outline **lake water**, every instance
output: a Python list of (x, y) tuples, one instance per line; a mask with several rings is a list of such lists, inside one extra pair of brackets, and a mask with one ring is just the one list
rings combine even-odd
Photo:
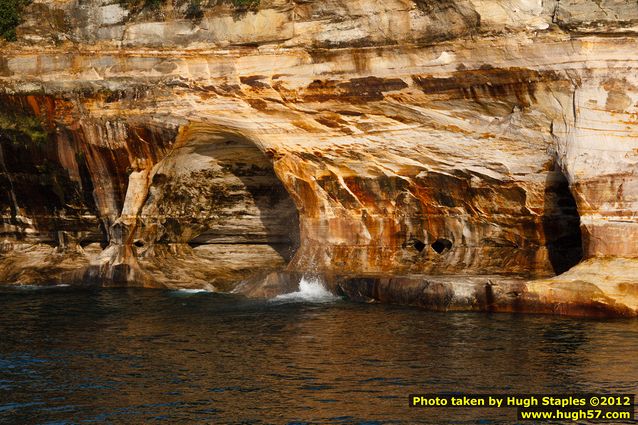
[(322, 424), (510, 424), (515, 423), (515, 410), (410, 409), (407, 394), (418, 392), (515, 393), (611, 392), (638, 393), (638, 320), (588, 320), (546, 316), (462, 313), (437, 313), (395, 306), (355, 304), (332, 298), (316, 288), (307, 288), (298, 294), (271, 301), (249, 300), (237, 296), (193, 292), (131, 289), (80, 289), (66, 287), (49, 289), (30, 288), (15, 290), (3, 289), (0, 295), (0, 422), (21, 424), (104, 423)]

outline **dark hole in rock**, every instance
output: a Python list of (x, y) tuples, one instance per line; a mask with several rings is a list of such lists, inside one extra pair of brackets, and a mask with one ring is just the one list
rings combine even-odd
[(570, 190), (568, 180), (562, 171), (555, 165), (554, 170), (549, 173), (546, 179), (544, 212), (542, 220), (549, 260), (553, 269), (556, 274), (561, 274), (580, 262), (583, 257), (582, 239), (580, 228), (580, 218), (575, 200)]
[[(216, 127), (210, 131), (194, 132), (193, 136), (161, 163), (153, 179), (145, 208), (162, 217), (161, 226), (148, 228), (154, 230), (145, 240), (153, 240), (153, 249), (139, 259), (140, 264), (151, 274), (167, 282), (181, 282), (184, 273), (195, 273), (200, 279), (214, 280), (215, 288), (220, 291), (234, 290), (240, 282), (250, 279), (260, 279), (275, 271), (283, 270), (293, 257), (299, 245), (299, 220), (296, 205), (275, 172), (271, 158), (263, 152), (257, 144), (241, 135), (223, 132)], [(163, 257), (173, 260), (171, 270), (165, 270)]]
[(99, 243), (101, 248), (104, 249), (102, 246), (101, 240), (98, 241), (90, 239), (83, 239), (79, 241), (79, 243), (80, 247), (85, 248), (95, 243)]
[[(254, 252), (251, 262), (263, 262), (266, 269), (280, 261), (287, 262), (291, 260), (299, 244), (299, 221), (296, 206), (282, 183), (275, 174), (271, 160), (250, 141), (239, 139), (215, 143), (197, 145), (194, 153), (211, 158), (211, 169), (200, 171), (190, 176), (192, 186), (198, 186), (200, 193), (211, 193), (201, 205), (188, 199), (189, 205), (195, 206), (216, 219), (202, 222), (197, 236), (188, 241), (190, 248), (205, 247), (216, 250), (215, 245), (234, 246), (233, 250), (237, 253), (243, 250), (248, 261), (248, 252)], [(265, 253), (269, 246), (280, 258), (276, 260)]]
[(422, 252), (425, 248), (425, 243), (419, 240), (413, 240), (412, 243), (414, 248), (420, 252)]
[(432, 242), (431, 246), (436, 253), (441, 254), (446, 251), (451, 249), (453, 244), (450, 240), (446, 239), (437, 239), (433, 244)]
[(105, 249), (109, 244), (109, 235), (106, 227), (104, 222), (100, 220), (99, 227), (99, 231), (101, 236), (100, 241), (100, 245), (101, 249)]
[(135, 240), (133, 244), (134, 246), (139, 247), (139, 248), (144, 247), (145, 244), (144, 241), (137, 239), (139, 240)]

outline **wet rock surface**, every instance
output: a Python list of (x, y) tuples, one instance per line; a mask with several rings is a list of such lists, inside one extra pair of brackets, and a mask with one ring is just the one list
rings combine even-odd
[[(355, 298), (421, 305), (429, 308), (548, 312), (582, 315), (636, 315), (638, 278), (638, 176), (636, 41), (633, 31), (636, 4), (626, 2), (497, 0), (413, 1), (264, 1), (249, 10), (237, 10), (223, 2), (206, 5), (197, 19), (187, 18), (180, 2), (153, 10), (124, 8), (116, 1), (36, 1), (28, 7), (15, 43), (3, 43), (0, 55), (0, 205), (2, 209), (2, 250), (0, 280), (7, 283), (66, 282), (85, 284), (193, 287), (271, 295), (291, 286), (276, 273), (323, 275), (334, 290)], [(487, 278), (495, 287), (486, 293)]]

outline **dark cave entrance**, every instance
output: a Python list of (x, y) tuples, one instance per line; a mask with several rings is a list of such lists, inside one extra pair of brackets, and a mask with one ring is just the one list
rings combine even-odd
[(194, 125), (183, 131), (185, 139), (156, 166), (141, 217), (142, 225), (133, 246), (140, 248), (137, 260), (145, 272), (160, 282), (173, 285), (211, 285), (218, 291), (232, 291), (239, 285), (285, 269), (296, 252), (299, 245), (300, 226), (296, 204), (275, 172), (272, 160), (261, 150), (259, 145), (241, 134), (213, 125)]
[(423, 241), (414, 239), (416, 240), (412, 240), (412, 244), (414, 248), (420, 252), (422, 252), (425, 248), (426, 245), (425, 244)]
[(291, 260), (299, 244), (299, 221), (297, 209), (292, 199), (274, 171), (271, 160), (251, 141), (238, 137), (220, 142), (196, 145), (193, 154), (209, 156), (211, 168), (203, 171), (202, 180), (197, 183), (203, 185), (202, 190), (206, 195), (206, 205), (198, 205), (202, 211), (206, 211), (211, 218), (206, 222), (200, 224), (206, 227), (197, 232), (197, 236), (189, 240), (189, 245), (194, 248), (206, 245), (235, 245), (249, 251), (253, 246), (256, 257), (268, 245), (287, 263)]
[(442, 254), (447, 251), (451, 249), (453, 245), (451, 241), (447, 239), (440, 238), (431, 244), (432, 249), (438, 254)]
[(582, 237), (580, 227), (580, 218), (575, 200), (571, 192), (567, 178), (556, 164), (546, 178), (544, 211), (542, 223), (550, 262), (555, 273), (560, 274), (568, 270), (580, 262), (583, 257)]

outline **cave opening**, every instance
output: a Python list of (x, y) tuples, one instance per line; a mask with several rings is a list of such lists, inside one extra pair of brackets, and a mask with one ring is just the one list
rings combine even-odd
[(422, 252), (425, 248), (426, 245), (425, 244), (423, 241), (414, 239), (412, 242), (413, 246), (417, 251)]
[[(185, 272), (211, 283), (220, 291), (233, 290), (240, 282), (282, 270), (290, 263), (299, 246), (300, 230), (297, 206), (276, 173), (272, 159), (264, 153), (258, 144), (242, 135), (214, 126), (197, 126), (186, 131), (188, 139), (158, 165), (153, 175), (148, 197), (142, 213), (145, 218), (145, 228), (151, 230), (148, 237), (153, 238), (154, 249), (144, 255), (144, 267), (166, 280), (179, 280)], [(172, 269), (168, 270), (163, 266), (164, 258), (157, 253), (171, 252)]]
[(431, 244), (432, 249), (438, 254), (442, 254), (447, 251), (451, 249), (453, 245), (451, 241), (447, 239), (441, 238), (440, 238)]
[(567, 178), (558, 165), (555, 165), (553, 171), (550, 171), (546, 179), (544, 197), (544, 211), (542, 221), (549, 261), (555, 273), (560, 274), (568, 270), (580, 262), (583, 257), (582, 239), (580, 227), (580, 218), (576, 202), (570, 189), (569, 183)]
[(299, 244), (299, 221), (297, 209), (288, 192), (275, 173), (271, 160), (251, 141), (240, 138), (234, 138), (220, 143), (202, 144), (196, 146), (194, 153), (210, 157), (210, 169), (204, 170), (194, 183), (203, 185), (202, 192), (207, 194), (205, 205), (194, 205), (212, 218), (202, 223), (196, 236), (187, 241), (192, 248), (202, 247), (208, 245), (231, 245), (248, 247), (252, 246), (256, 256), (267, 247), (273, 248), (285, 263), (291, 260)]

